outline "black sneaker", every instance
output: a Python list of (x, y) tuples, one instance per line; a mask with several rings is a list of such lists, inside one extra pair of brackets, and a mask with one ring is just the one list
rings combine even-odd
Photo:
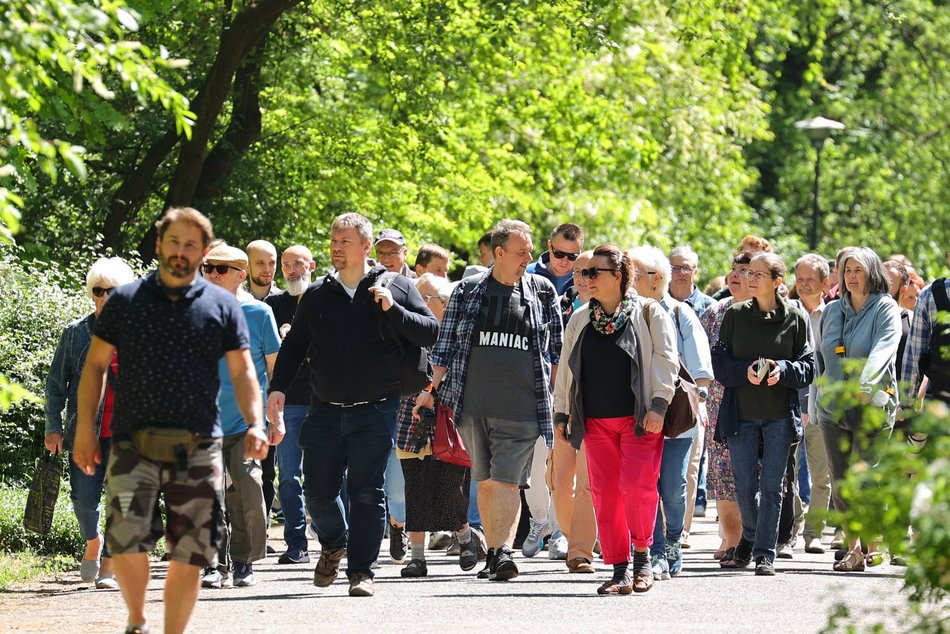
[(735, 549), (733, 561), (735, 568), (745, 568), (749, 566), (752, 561), (753, 555), (753, 543), (742, 537)]
[(494, 559), (494, 549), (488, 548), (485, 559), (485, 566), (477, 574), (477, 579), (488, 579), (490, 574), (491, 567)]
[(755, 575), (760, 576), (773, 576), (776, 574), (774, 566), (772, 561), (766, 557), (762, 557), (756, 558)]
[(427, 566), (425, 561), (420, 559), (412, 559), (408, 565), (401, 570), (401, 577), (408, 578), (419, 578), (427, 576)]
[(305, 564), (310, 562), (310, 559), (307, 550), (294, 548), (289, 549), (278, 558), (277, 563), (280, 564)]
[(256, 584), (251, 563), (234, 562), (233, 583), (234, 587), (249, 587)]
[(403, 563), (406, 557), (409, 544), (408, 536), (403, 527), (399, 527), (395, 525), (390, 525), (389, 542), (389, 550), (392, 561), (397, 564)]
[(464, 571), (470, 571), (478, 564), (477, 541), (477, 537), (473, 534), (469, 542), (459, 545), (459, 562), (460, 568)]
[(516, 578), (519, 573), (517, 566), (511, 557), (511, 551), (506, 547), (502, 547), (497, 552), (493, 560), (488, 579), (494, 581), (507, 581)]

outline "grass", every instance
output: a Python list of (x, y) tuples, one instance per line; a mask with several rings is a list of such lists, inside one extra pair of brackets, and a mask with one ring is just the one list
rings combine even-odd
[(8, 590), (17, 585), (22, 585), (51, 574), (75, 568), (77, 563), (75, 557), (62, 555), (40, 555), (30, 550), (12, 553), (0, 552), (0, 591)]

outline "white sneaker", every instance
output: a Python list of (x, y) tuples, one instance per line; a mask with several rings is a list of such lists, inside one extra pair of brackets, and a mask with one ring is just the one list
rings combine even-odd
[(549, 559), (554, 560), (566, 560), (568, 551), (568, 541), (558, 529), (552, 536), (548, 543), (548, 549)]
[(452, 533), (447, 531), (435, 531), (430, 534), (427, 547), (428, 550), (445, 551), (450, 546), (452, 539)]
[(547, 518), (543, 520), (538, 520), (529, 518), (530, 528), (522, 546), (522, 553), (525, 557), (530, 558), (535, 556), (540, 551), (549, 522)]
[(225, 581), (228, 577), (227, 573), (222, 574), (216, 567), (209, 567), (204, 569), (201, 579), (201, 587), (219, 589), (223, 587)]

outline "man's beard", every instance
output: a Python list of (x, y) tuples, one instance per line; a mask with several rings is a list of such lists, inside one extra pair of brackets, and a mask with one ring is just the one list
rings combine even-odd
[(287, 290), (290, 295), (296, 297), (302, 295), (311, 284), (311, 277), (308, 271), (308, 274), (295, 280), (287, 280)]
[(161, 267), (174, 277), (179, 278), (186, 278), (193, 277), (198, 265), (197, 263), (192, 263), (186, 258), (174, 255), (166, 258), (161, 257)]
[(270, 286), (272, 279), (270, 281), (266, 281), (260, 277), (252, 277), (251, 280), (254, 285), (261, 287)]

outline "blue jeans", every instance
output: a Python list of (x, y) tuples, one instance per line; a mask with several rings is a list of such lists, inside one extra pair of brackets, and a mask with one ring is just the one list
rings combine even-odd
[(788, 463), (789, 453), (795, 433), (793, 422), (789, 418), (779, 419), (740, 420), (739, 434), (728, 437), (728, 444), (734, 475), (737, 496), (743, 527), (743, 538), (753, 543), (753, 554), (754, 558), (765, 557), (774, 562), (783, 497), (783, 482)]
[(308, 541), (306, 535), (306, 518), (302, 482), (302, 467), (303, 453), (299, 443), (300, 432), (308, 413), (309, 407), (302, 405), (285, 405), (284, 418), (286, 434), (281, 443), (276, 446), (276, 460), (278, 471), (278, 494), (284, 518), (284, 539), (288, 550), (308, 550)]
[[(707, 473), (708, 469), (707, 460), (707, 450), (704, 443), (703, 451), (700, 460), (696, 499), (696, 505), (701, 506), (704, 510), (707, 506)], [(700, 428), (699, 433), (704, 433), (704, 429)]]
[[(686, 478), (692, 442), (692, 438), (665, 439), (664, 443), (658, 487), (660, 497), (658, 502), (657, 519), (654, 526), (653, 541), (650, 551), (653, 555), (664, 554), (667, 542), (674, 543), (679, 541), (683, 531), (685, 519), (687, 482)], [(664, 532), (664, 522), (660, 519), (665, 517), (666, 528)]]
[(798, 472), (799, 480), (799, 496), (803, 504), (807, 504), (810, 502), (811, 486), (811, 482), (810, 473), (808, 467), (806, 445), (806, 439), (803, 437), (801, 442), (799, 456), (799, 468)]
[[(69, 464), (69, 473), (71, 492), (70, 496), (83, 539), (87, 541), (94, 539), (98, 536), (100, 525), (100, 507), (103, 491), (104, 479), (109, 457), (111, 445), (111, 438), (99, 438), (101, 458), (101, 463), (97, 465), (93, 475), (86, 475), (76, 464), (70, 455)], [(104, 543), (102, 557), (109, 557), (108, 548)]]
[(406, 520), (406, 512), (405, 481), (400, 462), (396, 455), (395, 447), (392, 448), (388, 462), (385, 475), (385, 491), (388, 510), (394, 521), (404, 524)]
[(478, 482), (471, 479), (468, 512), (468, 522), (470, 526), (482, 528), (480, 514), (478, 509), (477, 490)]
[[(347, 574), (361, 573), (374, 577), (370, 566), (377, 560), (386, 522), (386, 512), (384, 488), (385, 473), (392, 448), (399, 398), (390, 398), (380, 402), (346, 408), (323, 403), (314, 403), (301, 430), (299, 444), (304, 451), (303, 462), (306, 501), (322, 548), (332, 550), (347, 548), (348, 567)], [(349, 523), (345, 515), (341, 494), (345, 473), (349, 499)]]

